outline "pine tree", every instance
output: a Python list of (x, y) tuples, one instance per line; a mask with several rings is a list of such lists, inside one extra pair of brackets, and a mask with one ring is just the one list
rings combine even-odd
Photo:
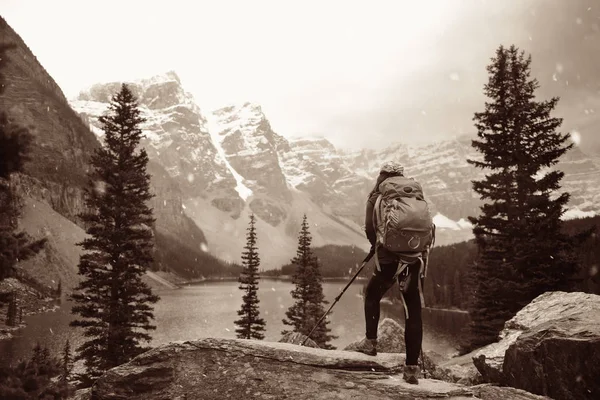
[(256, 239), (255, 216), (251, 213), (247, 237), (247, 243), (244, 251), (242, 255), (242, 261), (243, 269), (239, 277), (240, 284), (239, 288), (244, 292), (243, 301), (241, 308), (237, 313), (240, 318), (234, 322), (238, 327), (236, 329), (237, 337), (244, 339), (256, 339), (260, 340), (264, 339), (264, 333), (266, 324), (264, 319), (260, 318), (258, 305), (259, 301), (257, 294), (258, 290), (258, 269), (260, 265), (260, 259), (256, 245)]
[(513, 45), (508, 50), (501, 45), (488, 68), (489, 81), (484, 87), (485, 95), (490, 99), (485, 104), (485, 111), (476, 113), (474, 118), (478, 139), (471, 143), (483, 155), (482, 159), (467, 161), (487, 172), (484, 179), (473, 182), (473, 188), (484, 201), (480, 216), (470, 218), (480, 254), (472, 269), (475, 288), (471, 316), (471, 348), (493, 342), (506, 321), (534, 298), (548, 290), (568, 290), (567, 280), (577, 269), (573, 240), (561, 233), (561, 217), (569, 198), (569, 193), (557, 194), (564, 173), (552, 168), (573, 145), (566, 143), (570, 136), (556, 132), (563, 120), (550, 116), (559, 101), (557, 97), (544, 101), (535, 100), (535, 91), (539, 86), (538, 81), (530, 77), (531, 56), (527, 57)]
[[(294, 288), (291, 292), (292, 298), (297, 301), (286, 311), (287, 319), (283, 319), (283, 324), (293, 326), (293, 331), (307, 336), (325, 312), (324, 305), (329, 303), (324, 298), (322, 286), (323, 279), (321, 274), (318, 259), (314, 256), (310, 247), (312, 240), (306, 215), (304, 215), (299, 236), (299, 242), (296, 256), (290, 262), (296, 266), (293, 277)], [(329, 349), (335, 348), (328, 343), (337, 337), (330, 334), (329, 321), (325, 318), (310, 337), (322, 348)], [(291, 331), (285, 330), (281, 334), (289, 333)]]
[(90, 177), (90, 186), (86, 191), (86, 204), (89, 211), (81, 215), (87, 227), (86, 231), (89, 237), (79, 244), (86, 252), (80, 256), (79, 273), (83, 278), (70, 298), (76, 303), (71, 312), (81, 317), (71, 322), (71, 326), (83, 328), (86, 340), (77, 350), (76, 360), (83, 360), (87, 372), (81, 377), (87, 383), (99, 376), (103, 371), (126, 362), (145, 350), (139, 342), (152, 340), (148, 332), (157, 328), (149, 321), (154, 318), (152, 304), (160, 300), (142, 280), (142, 276), (152, 263), (153, 235), (152, 228), (154, 221), (151, 210), (146, 203), (153, 196), (149, 191), (150, 176), (146, 173), (148, 157), (144, 149), (137, 150), (142, 133), (140, 125), (144, 120), (141, 116), (135, 98), (129, 88), (123, 84), (119, 93), (113, 96), (109, 109), (109, 114), (99, 118), (105, 133), (105, 146), (97, 150), (93, 156)]

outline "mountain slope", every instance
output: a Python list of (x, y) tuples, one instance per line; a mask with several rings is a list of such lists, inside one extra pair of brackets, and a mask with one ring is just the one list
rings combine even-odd
[[(101, 145), (97, 138), (90, 130), (86, 121), (73, 110), (55, 81), (48, 74), (16, 32), (0, 16), (0, 40), (4, 43), (13, 43), (16, 47), (7, 52), (7, 63), (4, 71), (6, 90), (0, 98), (0, 109), (4, 110), (14, 122), (29, 127), (34, 136), (30, 162), (26, 166), (24, 175), (14, 177), (18, 193), (22, 195), (26, 202), (41, 202), (49, 206), (47, 211), (52, 210), (78, 226), (83, 226), (78, 216), (85, 208), (83, 190), (87, 182), (90, 155)], [(157, 163), (151, 162), (148, 167), (151, 176), (151, 191), (157, 195), (150, 201), (156, 218), (156, 231), (168, 237), (175, 237), (201, 259), (206, 240), (201, 230), (183, 211), (182, 190), (177, 182)], [(48, 257), (47, 263), (56, 261), (66, 280), (71, 281), (70, 274), (75, 271), (74, 251), (70, 246), (55, 245)], [(49, 284), (59, 275), (39, 267), (37, 279)], [(67, 223), (55, 217), (45, 225), (51, 232), (55, 223), (65, 227)], [(169, 268), (170, 259), (163, 267)], [(70, 266), (70, 273), (65, 266)], [(167, 249), (156, 249), (163, 252)]]

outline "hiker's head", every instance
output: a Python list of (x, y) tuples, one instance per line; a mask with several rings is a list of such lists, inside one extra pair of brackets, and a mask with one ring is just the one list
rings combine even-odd
[(402, 176), (404, 170), (403, 166), (399, 163), (394, 161), (389, 161), (384, 163), (381, 167), (380, 172), (375, 185), (372, 192), (377, 190), (380, 183), (386, 179), (392, 176)]
[(380, 171), (380, 175), (395, 176), (399, 175), (403, 175), (404, 169), (404, 168), (400, 163), (393, 161), (386, 161), (381, 167)]

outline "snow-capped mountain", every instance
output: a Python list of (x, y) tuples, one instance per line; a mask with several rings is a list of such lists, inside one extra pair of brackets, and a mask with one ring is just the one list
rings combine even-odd
[[(146, 121), (143, 125), (145, 138), (144, 145), (151, 159), (161, 164), (176, 181), (188, 197), (195, 196), (209, 197), (217, 207), (233, 210), (241, 206), (235, 199), (235, 179), (214, 144), (207, 127), (207, 121), (202, 115), (192, 96), (183, 90), (178, 76), (173, 71), (163, 75), (130, 83), (130, 88), (140, 103), (142, 114)], [(121, 82), (114, 82), (105, 84), (97, 84), (81, 92), (75, 101), (71, 102), (73, 108), (89, 123), (92, 130), (99, 138), (103, 135), (96, 118), (105, 112), (113, 95), (120, 90)]]
[[(182, 187), (184, 212), (193, 219), (204, 232), (211, 252), (227, 260), (237, 261), (244, 245), (249, 212), (258, 216), (259, 246), (265, 256), (262, 263), (265, 268), (276, 267), (293, 257), (302, 215), (308, 214), (314, 244), (352, 244), (368, 249), (362, 228), (366, 196), (371, 189), (381, 164), (388, 160), (397, 160), (405, 165), (406, 174), (415, 178), (423, 185), (426, 196), (432, 203), (438, 228), (437, 244), (449, 243), (467, 239), (472, 235), (466, 216), (478, 214), (480, 200), (471, 188), (471, 180), (481, 178), (484, 173), (467, 163), (466, 159), (477, 159), (479, 155), (470, 144), (470, 138), (464, 137), (424, 146), (391, 145), (382, 151), (367, 150), (351, 152), (338, 150), (323, 137), (311, 137), (287, 139), (274, 131), (260, 106), (250, 103), (232, 105), (210, 112), (201, 111), (191, 95), (185, 92), (177, 75), (170, 73), (129, 83), (139, 102), (146, 121), (143, 126), (145, 138), (143, 143), (152, 159), (161, 165)], [(562, 188), (572, 194), (568, 218), (600, 210), (600, 163), (575, 148), (558, 165), (566, 173)], [(83, 91), (71, 104), (98, 136), (102, 135), (97, 119), (106, 109), (111, 96), (119, 90), (120, 82), (95, 85)]]
[[(257, 226), (262, 250), (268, 256), (261, 259), (264, 268), (277, 267), (294, 257), (301, 220), (304, 213), (308, 214), (314, 244), (353, 244), (368, 248), (359, 224), (339, 221), (313, 201), (310, 194), (296, 189), (293, 180), (284, 173), (285, 167), (280, 155), (291, 150), (290, 144), (282, 137), (274, 132), (260, 107), (249, 103), (222, 108), (206, 115), (199, 110), (190, 94), (184, 91), (178, 78), (174, 73), (128, 83), (140, 105), (145, 122), (142, 127), (144, 134), (143, 143), (151, 159), (161, 165), (177, 181), (183, 192), (185, 213), (193, 219), (205, 234), (210, 252), (226, 260), (238, 261), (244, 244), (249, 212), (258, 216)], [(97, 119), (106, 111), (111, 96), (119, 90), (121, 82), (93, 85), (82, 92), (70, 104), (90, 126), (99, 138), (103, 135)]]

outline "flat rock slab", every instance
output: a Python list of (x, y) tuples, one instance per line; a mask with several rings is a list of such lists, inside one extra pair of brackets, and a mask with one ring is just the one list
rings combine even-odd
[[(381, 400), (392, 399), (479, 398), (469, 387), (435, 380), (422, 379), (419, 385), (409, 385), (402, 380), (401, 372), (404, 361), (404, 354), (383, 354), (373, 357), (354, 352), (325, 350), (298, 346), (293, 344), (235, 339), (216, 339), (208, 338), (195, 341), (170, 343), (151, 350), (137, 357), (130, 362), (110, 370), (99, 379), (92, 388), (89, 398), (96, 400), (118, 399), (123, 400), (155, 400), (238, 399), (296, 399), (303, 400), (350, 399)], [(511, 394), (494, 399), (514, 399)], [(505, 388), (497, 388), (500, 397)], [(538, 399), (535, 396), (522, 399)]]

